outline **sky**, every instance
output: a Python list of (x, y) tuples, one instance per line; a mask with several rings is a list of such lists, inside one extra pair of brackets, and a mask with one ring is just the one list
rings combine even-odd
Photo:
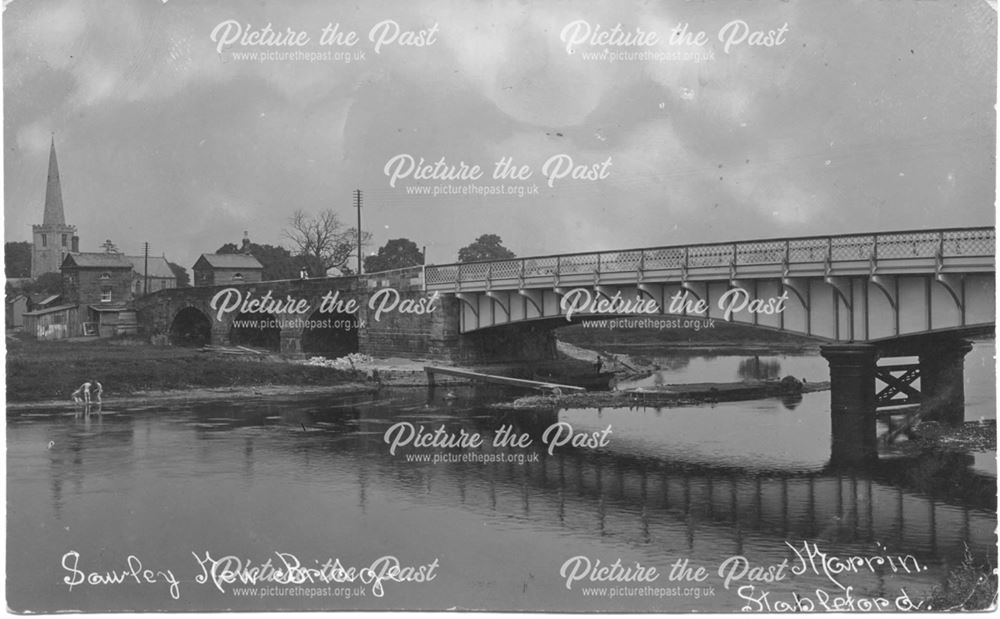
[[(997, 10), (987, 2), (867, 1), (564, 2), (421, 0), (403, 2), (127, 0), (4, 0), (3, 29), (5, 240), (30, 240), (32, 224), (41, 223), (50, 139), (55, 134), (67, 223), (77, 225), (83, 251), (97, 251), (106, 238), (133, 255), (148, 241), (153, 253), (190, 268), (199, 255), (249, 235), (254, 242), (289, 245), (282, 232), (296, 208), (311, 214), (334, 208), (348, 227), (356, 221), (351, 192), (364, 191), (363, 228), (372, 233), (371, 253), (391, 238), (407, 237), (427, 249), (429, 263), (454, 262), (459, 248), (485, 233), (496, 234), (519, 256), (718, 241), (994, 224)], [(411, 157), (460, 173), (460, 164), (481, 168), (478, 178), (420, 180), (393, 164)], [(506, 157), (531, 176), (494, 180), (495, 163)], [(513, 191), (513, 195), (439, 195), (456, 188), (468, 192)], [(260, 32), (268, 26), (288, 36), (267, 40)]]

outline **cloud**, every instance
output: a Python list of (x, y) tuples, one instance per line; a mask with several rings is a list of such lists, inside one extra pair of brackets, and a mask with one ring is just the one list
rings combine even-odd
[[(615, 68), (605, 64), (588, 62), (567, 53), (558, 35), (573, 15), (561, 5), (535, 5), (529, 10), (522, 2), (506, 1), (487, 5), (465, 2), (451, 2), (436, 10), (447, 16), (441, 40), (450, 51), (464, 77), (472, 82), (480, 93), (515, 121), (539, 127), (566, 127), (582, 123), (620, 83), (620, 76)], [(594, 5), (580, 5), (581, 12)]]

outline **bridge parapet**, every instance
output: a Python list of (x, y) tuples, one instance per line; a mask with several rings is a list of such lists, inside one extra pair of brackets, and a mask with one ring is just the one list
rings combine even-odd
[(995, 268), (995, 229), (991, 227), (967, 228), (840, 235), (660, 247), (529, 257), (506, 260), (427, 266), (424, 272), (428, 290), (463, 291), (516, 287), (525, 288), (581, 283), (581, 276), (591, 278), (594, 283), (614, 283), (624, 274), (634, 281), (647, 275), (682, 281), (694, 275), (716, 279), (735, 278), (767, 278), (786, 275), (804, 276), (873, 273), (891, 274), (918, 271), (946, 272), (950, 270), (990, 272)]

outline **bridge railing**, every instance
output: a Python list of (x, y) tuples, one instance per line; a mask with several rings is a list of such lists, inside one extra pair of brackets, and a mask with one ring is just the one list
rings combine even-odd
[(687, 245), (519, 258), (510, 260), (430, 265), (425, 270), (426, 285), (437, 285), (544, 276), (556, 276), (586, 273), (613, 273), (709, 267), (794, 264), (798, 263), (950, 257), (995, 257), (995, 229), (991, 227), (972, 228), (857, 234), (763, 240), (759, 241)]

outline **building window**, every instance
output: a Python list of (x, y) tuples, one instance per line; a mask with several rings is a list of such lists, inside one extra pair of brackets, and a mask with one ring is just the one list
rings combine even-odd
[(237, 281), (241, 282), (245, 279), (241, 273), (236, 273), (232, 276), (233, 281)]
[(108, 272), (102, 272), (100, 276), (99, 277), (100, 280), (110, 280), (112, 275)]
[(112, 302), (112, 290), (110, 287), (102, 288), (101, 295), (101, 302)]
[(41, 234), (41, 243), (43, 248), (48, 246), (47, 245), (47, 234), (42, 233), (44, 234)]
[(63, 247), (67, 247), (68, 235), (64, 234), (63, 234), (61, 236), (61, 243)]

